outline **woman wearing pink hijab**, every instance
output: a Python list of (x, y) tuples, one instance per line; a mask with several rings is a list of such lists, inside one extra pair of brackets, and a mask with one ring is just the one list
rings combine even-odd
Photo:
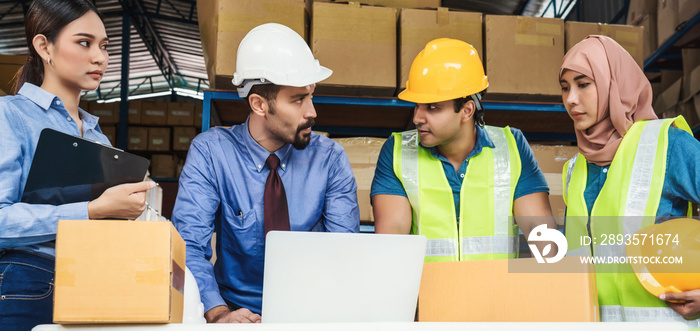
[[(642, 228), (654, 224), (657, 219), (685, 215), (689, 210), (689, 202), (700, 202), (700, 142), (693, 137), (686, 121), (681, 117), (659, 120), (651, 107), (652, 89), (645, 75), (630, 55), (611, 38), (603, 36), (589, 36), (571, 49), (563, 59), (559, 77), (564, 105), (573, 122), (580, 153), (564, 166), (564, 198), (567, 204), (566, 235), (569, 247), (568, 255), (584, 255), (600, 257), (610, 262), (625, 256), (625, 241)], [(700, 290), (662, 294), (659, 298), (645, 291), (628, 264), (596, 264), (601, 321), (680, 321), (688, 324), (690, 328), (700, 328)], [(624, 240), (610, 241), (621, 236)], [(592, 238), (589, 243), (581, 238)]]

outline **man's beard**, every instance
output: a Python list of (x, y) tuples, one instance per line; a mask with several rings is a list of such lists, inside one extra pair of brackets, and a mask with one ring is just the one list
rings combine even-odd
[(294, 137), (292, 144), (293, 147), (298, 150), (302, 150), (308, 146), (310, 142), (310, 135), (301, 134), (301, 131), (311, 127), (315, 124), (315, 120), (312, 118), (303, 125), (298, 128)]

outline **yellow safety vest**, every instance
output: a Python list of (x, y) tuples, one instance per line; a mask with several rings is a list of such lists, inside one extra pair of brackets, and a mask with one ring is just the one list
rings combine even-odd
[[(601, 257), (626, 257), (624, 242), (620, 245), (613, 244), (616, 240), (611, 241), (610, 236), (623, 235), (623, 240), (643, 228), (654, 224), (662, 192), (667, 164), (668, 136), (669, 127), (673, 124), (677, 127), (691, 132), (683, 116), (677, 118), (635, 122), (625, 135), (607, 171), (607, 178), (594, 204), (590, 216), (584, 197), (587, 180), (587, 160), (580, 153), (566, 163), (563, 170), (564, 199), (567, 204), (566, 221), (566, 236), (569, 249), (566, 255)], [(687, 321), (656, 297), (645, 290), (638, 280), (629, 264), (616, 263), (596, 265), (597, 290), (602, 322), (678, 321), (686, 323), (692, 328), (700, 328), (699, 320)], [(590, 245), (583, 245), (582, 237), (591, 237)]]
[(453, 194), (443, 169), (441, 161), (433, 156), (430, 151), (419, 146), (419, 137), (416, 130), (394, 133), (394, 151), (393, 164), (394, 172), (401, 181), (411, 204), (413, 216), (411, 233), (425, 235), (428, 239), (425, 262), (475, 260), (517, 258), (519, 246), (519, 231), (512, 219), (513, 200), (514, 190), (521, 172), (521, 162), (515, 139), (508, 127), (503, 128), (486, 126), (485, 129), (494, 144), (495, 148), (484, 147), (480, 153), (470, 159), (460, 191), (460, 216), (456, 217)]

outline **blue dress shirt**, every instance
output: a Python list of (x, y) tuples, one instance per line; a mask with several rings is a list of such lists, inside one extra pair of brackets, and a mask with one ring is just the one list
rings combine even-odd
[[(77, 125), (67, 112), (60, 98), (30, 83), (25, 83), (16, 96), (0, 97), (0, 250), (6, 249), (21, 250), (51, 256), (55, 255), (55, 237), (58, 219), (88, 219), (87, 201), (60, 205), (36, 204), (21, 203), (21, 199), (41, 131), (45, 128), (51, 128), (72, 135), (81, 136)], [(82, 137), (107, 145), (111, 143), (98, 127), (98, 118), (80, 109), (78, 114), (83, 122)]]
[[(224, 299), (257, 313), (261, 313), (264, 257), (265, 250), (263, 197), (265, 184), (270, 170), (265, 161), (271, 154), (251, 137), (246, 123), (229, 128), (213, 128), (197, 136), (191, 143), (186, 162), (180, 177), (178, 194), (172, 216), (172, 221), (187, 244), (187, 265), (197, 280), (205, 311), (220, 305), (226, 305)], [(359, 232), (359, 211), (356, 192), (357, 186), (345, 151), (338, 143), (312, 132), (310, 143), (304, 150), (296, 150), (289, 143), (274, 152), (281, 160), (278, 171), (284, 185), (288, 201), (291, 231)], [(209, 260), (212, 255), (210, 240), (215, 230), (217, 259), (214, 266)]]
[[(527, 141), (519, 129), (509, 128), (514, 136), (521, 159), (521, 174), (514, 192), (514, 199), (536, 192), (548, 192), (548, 186), (544, 176), (538, 166), (537, 162)], [(453, 193), (456, 215), (460, 214), (460, 191), (469, 161), (473, 157), (481, 153), (483, 147), (495, 147), (486, 130), (477, 126), (477, 138), (473, 149), (456, 172), (454, 166), (443, 156), (439, 153), (436, 147), (420, 147), (429, 150), (433, 156), (442, 162), (443, 170)], [(407, 196), (403, 186), (393, 169), (393, 161), (394, 141), (393, 136), (386, 141), (381, 150), (371, 188), (370, 195), (383, 194)]]
[[(688, 201), (700, 203), (700, 142), (686, 131), (671, 126), (669, 130), (667, 157), (667, 167), (660, 201), (656, 216), (662, 221), (669, 216), (686, 216)], [(608, 166), (599, 166), (592, 163), (587, 163), (588, 174), (587, 179), (587, 185), (584, 191), (584, 198), (590, 215), (594, 204), (607, 178)]]

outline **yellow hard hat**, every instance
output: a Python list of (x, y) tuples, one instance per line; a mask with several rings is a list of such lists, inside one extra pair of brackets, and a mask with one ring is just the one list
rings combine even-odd
[(459, 40), (444, 38), (440, 38), (429, 42), (413, 61), (409, 74), (409, 78), (406, 84), (406, 89), (399, 94), (398, 98), (407, 101), (417, 103), (432, 103), (461, 98), (483, 91), (488, 87), (488, 80), (476, 49), (468, 43)]
[[(626, 249), (628, 257), (644, 257), (654, 261), (645, 263), (637, 259), (636, 263), (630, 263), (637, 277), (646, 290), (658, 297), (661, 293), (676, 292), (682, 292), (696, 289), (700, 289), (700, 221), (687, 218), (680, 218), (646, 227), (637, 232), (628, 243)], [(682, 258), (682, 263), (677, 263), (679, 257)], [(668, 259), (676, 259), (674, 264)]]

